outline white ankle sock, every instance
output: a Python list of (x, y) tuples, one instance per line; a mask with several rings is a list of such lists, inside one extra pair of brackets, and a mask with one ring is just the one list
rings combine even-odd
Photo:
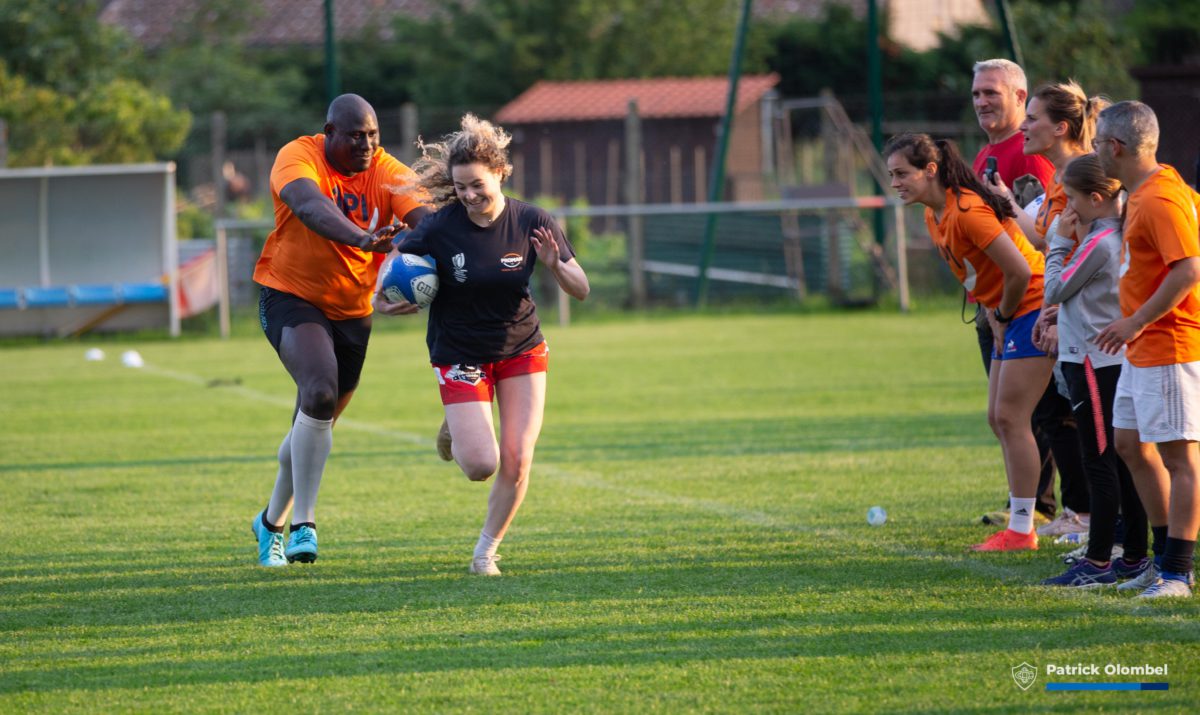
[(1033, 530), (1033, 515), (1035, 507), (1036, 498), (1019, 498), (1013, 497), (1008, 528), (1016, 532), (1023, 534), (1030, 534)]
[(302, 412), (297, 412), (290, 439), (294, 494), (294, 504), (291, 523), (315, 522), (315, 506), (325, 463), (332, 447), (332, 420), (320, 420), (311, 417)]
[(479, 539), (474, 550), (474, 558), (490, 558), (494, 556), (500, 543), (501, 539), (496, 539), (492, 537), (485, 532), (481, 531)]

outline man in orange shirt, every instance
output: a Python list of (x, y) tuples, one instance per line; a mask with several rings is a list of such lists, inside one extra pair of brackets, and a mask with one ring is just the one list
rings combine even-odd
[(1119, 292), (1123, 318), (1109, 325), (1095, 338), (1099, 348), (1113, 355), (1127, 345), (1114, 405), (1113, 424), (1116, 449), (1131, 471), (1154, 534), (1155, 564), (1138, 578), (1118, 587), (1130, 590), (1143, 587), (1142, 598), (1191, 596), (1194, 545), (1200, 523), (1200, 456), (1196, 447), (1200, 436), (1200, 223), (1196, 218), (1200, 198), (1171, 167), (1157, 163), (1158, 123), (1153, 110), (1138, 101), (1119, 102), (1101, 112), (1094, 147), (1107, 173), (1122, 182), (1128, 192)]
[[(413, 228), (429, 210), (402, 188), (412, 180), (412, 171), (379, 147), (378, 122), (373, 108), (360, 96), (349, 94), (336, 97), (329, 106), (323, 134), (298, 138), (280, 149), (270, 179), (276, 226), (267, 239), (253, 275), (261, 287), (259, 311), (262, 328), (298, 388), (292, 424), (279, 449), (279, 470), (268, 506), (251, 521), (259, 549), (259, 564), (280, 567), (294, 561), (309, 563), (317, 558), (315, 503), (325, 463), (332, 446), (332, 425), (348, 404), (358, 383), (371, 329), (371, 298), (383, 258), (393, 250), (392, 240), (399, 229), (396, 218)], [(290, 535), (285, 548), (282, 528), (292, 510)], [(417, 307), (408, 305), (389, 312), (415, 312)]]

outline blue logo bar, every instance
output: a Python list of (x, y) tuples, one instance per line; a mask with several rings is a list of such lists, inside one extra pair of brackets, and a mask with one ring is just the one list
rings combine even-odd
[(1048, 682), (1045, 687), (1046, 691), (1135, 691), (1158, 690), (1165, 691), (1169, 689), (1169, 683), (1163, 682), (1115, 682), (1111, 683), (1095, 682)]

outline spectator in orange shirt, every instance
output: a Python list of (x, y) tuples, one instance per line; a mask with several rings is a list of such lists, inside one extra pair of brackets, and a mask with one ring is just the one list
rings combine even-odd
[[(1026, 124), (1027, 79), (1022, 67), (1007, 59), (991, 59), (975, 63), (972, 87), (973, 106), (980, 126), (989, 139), (975, 157), (972, 167), (975, 175), (990, 182), (987, 172), (989, 160), (994, 160), (996, 180), (1014, 184), (1036, 180), (1039, 195), (1052, 184), (1055, 167), (1042, 153), (1025, 153), (1025, 136), (1020, 129)], [(1055, 467), (1061, 475), (1063, 511), (1055, 522), (1056, 531), (1064, 526), (1063, 520), (1074, 520), (1077, 512), (1086, 513), (1088, 509), (1088, 492), (1078, 446), (1077, 429), (1069, 406), (1051, 382), (1033, 413), (1033, 431), (1038, 444), (1040, 467), (1036, 518), (1047, 522), (1055, 518), (1057, 507), (1055, 495)], [(975, 326), (985, 372), (989, 372), (994, 338), (985, 311), (976, 311)], [(989, 512), (983, 518), (983, 523), (1001, 525), (1007, 522), (1009, 511), (1007, 503), (1005, 510)], [(1017, 208), (1017, 219), (1028, 218), (1025, 208)]]
[(1023, 141), (1023, 151), (1028, 155), (1042, 156), (1052, 164), (1054, 171), (1052, 178), (1045, 186), (1045, 197), (1034, 217), (1026, 213), (999, 173), (993, 179), (993, 189), (1009, 199), (1017, 213), (1017, 222), (1035, 246), (1045, 253), (1047, 247), (1046, 234), (1052, 222), (1065, 208), (1066, 198), (1061, 181), (1061, 173), (1074, 158), (1090, 153), (1091, 141), (1095, 133), (1096, 116), (1108, 101), (1098, 97), (1089, 98), (1074, 80), (1064, 83), (1044, 84), (1036, 89), (1029, 100), (1025, 116), (1019, 128)]
[(1126, 101), (1107, 108), (1101, 113), (1094, 147), (1107, 173), (1124, 185), (1129, 194), (1124, 230), (1119, 289), (1122, 318), (1102, 329), (1095, 343), (1110, 355), (1127, 346), (1114, 404), (1113, 423), (1117, 450), (1130, 469), (1152, 528), (1155, 566), (1121, 587), (1142, 589), (1141, 598), (1185, 597), (1191, 595), (1194, 548), (1200, 521), (1200, 457), (1196, 448), (1200, 435), (1200, 222), (1196, 218), (1200, 198), (1171, 167), (1157, 162), (1158, 124), (1153, 110), (1142, 102)]
[[(993, 177), (996, 192), (1008, 197), (1017, 213), (1017, 222), (1038, 249), (1046, 252), (1048, 227), (1064, 210), (1067, 200), (1061, 179), (1065, 167), (1074, 159), (1089, 153), (1097, 115), (1107, 101), (1099, 97), (1089, 98), (1075, 81), (1064, 83), (1044, 84), (1034, 91), (1020, 127), (1024, 153), (1045, 157), (1053, 166), (1055, 171), (1035, 216), (1027, 214), (1000, 177)], [(1038, 529), (1039, 535), (1050, 536), (1087, 532), (1090, 518), (1090, 495), (1079, 449), (1079, 434), (1065, 390), (1052, 383), (1035, 411), (1034, 421), (1054, 436), (1054, 456), (1059, 468), (1063, 510), (1053, 522)], [(1044, 305), (1037, 328), (1051, 343), (1056, 342), (1056, 305)], [(1088, 233), (1088, 226), (1081, 226), (1080, 239)], [(1066, 384), (1057, 370), (1056, 379), (1059, 384)]]
[(904, 134), (891, 138), (883, 152), (894, 187), (905, 204), (921, 203), (926, 206), (925, 219), (935, 246), (966, 290), (989, 312), (989, 320), (996, 339), (989, 376), (988, 419), (1001, 444), (1012, 502), (1008, 527), (972, 548), (978, 551), (1037, 550), (1038, 544), (1033, 524), (1039, 469), (1038, 452), (1030, 421), (1034, 408), (1049, 382), (1054, 360), (1032, 343), (1032, 329), (1040, 311), (1043, 295), (1044, 257), (1027, 240), (1013, 219), (1013, 209), (1004, 199), (989, 190), (962, 159), (952, 141), (934, 141), (924, 134)]
[[(429, 210), (399, 187), (411, 181), (412, 171), (380, 148), (378, 124), (374, 109), (360, 96), (349, 94), (336, 97), (329, 107), (323, 133), (299, 138), (281, 148), (270, 176), (276, 226), (267, 239), (253, 276), (261, 286), (259, 312), (263, 331), (298, 388), (291, 426), (278, 451), (279, 468), (268, 506), (251, 521), (259, 549), (259, 564), (280, 567), (294, 561), (313, 562), (317, 556), (315, 505), (326, 460), (332, 448), (332, 425), (348, 404), (358, 383), (371, 329), (371, 298), (383, 257), (392, 250), (397, 218), (414, 227)], [(291, 533), (285, 548), (282, 529), (291, 510)], [(405, 306), (405, 312), (416, 312), (416, 306)]]

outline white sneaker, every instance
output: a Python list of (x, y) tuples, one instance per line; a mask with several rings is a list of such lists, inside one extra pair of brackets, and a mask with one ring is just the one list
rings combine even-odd
[(1143, 591), (1154, 586), (1162, 581), (1162, 580), (1156, 567), (1152, 561), (1148, 568), (1144, 571), (1138, 577), (1117, 585), (1117, 591)]
[(1090, 515), (1081, 516), (1069, 508), (1064, 508), (1062, 512), (1050, 523), (1036, 529), (1039, 536), (1059, 536), (1071, 533), (1085, 533), (1089, 530)]
[(473, 574), (488, 576), (498, 576), (502, 575), (495, 562), (501, 558), (498, 554), (491, 557), (482, 557), (474, 558), (469, 568), (469, 572)]
[[(1081, 559), (1085, 558), (1088, 548), (1086, 537), (1083, 541), (1083, 545), (1061, 556), (1063, 562), (1069, 565), (1076, 563)], [(1123, 545), (1119, 544), (1114, 544), (1110, 556), (1110, 560), (1122, 558), (1124, 554)], [(1059, 543), (1057, 539), (1054, 543)]]
[(1189, 597), (1193, 594), (1187, 582), (1174, 579), (1162, 579), (1160, 578), (1157, 583), (1151, 586), (1137, 596), (1137, 598), (1148, 599), (1178, 597)]

